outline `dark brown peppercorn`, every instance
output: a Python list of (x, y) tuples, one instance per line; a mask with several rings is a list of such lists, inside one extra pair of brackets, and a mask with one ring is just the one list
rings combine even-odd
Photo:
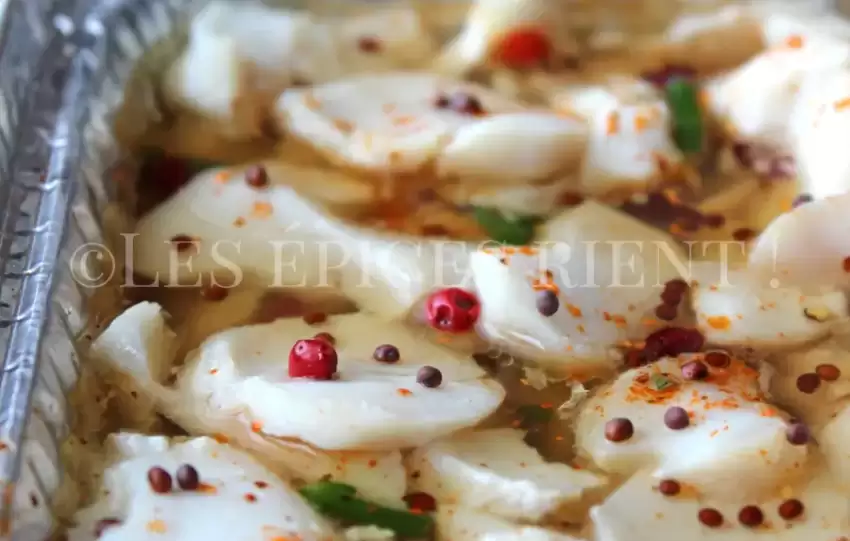
[(674, 307), (678, 306), (681, 302), (685, 292), (674, 289), (669, 289), (665, 288), (662, 292), (660, 296), (663, 304), (669, 305)]
[(539, 313), (545, 317), (549, 317), (553, 315), (558, 311), (560, 303), (558, 297), (553, 291), (548, 290), (544, 290), (537, 293), (536, 306)]
[(122, 524), (121, 520), (114, 518), (105, 518), (98, 521), (95, 525), (94, 533), (97, 538), (101, 537), (106, 530), (114, 526)]
[(720, 351), (710, 351), (705, 354), (704, 360), (707, 365), (714, 368), (727, 368), (731, 363), (731, 357), (728, 353)]
[(329, 333), (325, 332), (321, 332), (314, 335), (314, 339), (318, 340), (322, 340), (326, 342), (331, 345), (335, 345), (336, 341), (334, 337)]
[(700, 222), (697, 218), (690, 216), (684, 216), (676, 219), (674, 223), (676, 225), (683, 231), (688, 232), (694, 232), (700, 229)]
[(707, 378), (709, 374), (708, 368), (702, 361), (690, 361), (681, 366), (682, 377), (687, 380), (698, 381)]
[(817, 373), (804, 373), (799, 376), (796, 381), (796, 386), (799, 391), (806, 394), (813, 394), (820, 386), (821, 380)]
[(698, 511), (698, 518), (700, 522), (707, 527), (716, 528), (721, 526), (724, 521), (722, 514), (718, 510), (711, 508), (704, 508)]
[(584, 196), (578, 193), (569, 191), (563, 193), (558, 196), (558, 201), (560, 205), (567, 206), (576, 206), (584, 202)]
[(831, 382), (836, 381), (841, 375), (840, 369), (834, 365), (830, 364), (821, 364), (816, 366), (815, 372), (820, 379), (824, 381)]
[(314, 312), (312, 313), (308, 313), (303, 316), (303, 320), (309, 325), (313, 325), (322, 323), (327, 320), (327, 315), (323, 313), (319, 312)]
[(749, 228), (739, 228), (732, 232), (732, 236), (734, 240), (741, 242), (747, 242), (753, 239), (757, 234), (753, 229)]
[(440, 93), (435, 97), (434, 102), (434, 106), (440, 109), (447, 109), (452, 104), (449, 98), (446, 94)]
[(193, 237), (183, 234), (178, 234), (171, 238), (171, 244), (173, 245), (177, 252), (183, 253), (197, 248), (198, 241)]
[(634, 433), (634, 428), (632, 423), (629, 419), (623, 418), (615, 418), (608, 421), (605, 426), (605, 435), (606, 439), (612, 442), (621, 442), (630, 439)]
[(373, 359), (378, 362), (390, 364), (397, 363), (400, 359), (400, 353), (397, 347), (389, 344), (385, 344), (377, 347), (373, 354)]
[(162, 494), (171, 492), (172, 487), (172, 480), (171, 476), (167, 471), (160, 467), (151, 467), (148, 472), (148, 480), (151, 487), (154, 492)]
[(416, 493), (407, 494), (403, 499), (407, 505), (407, 508), (421, 512), (434, 512), (437, 508), (437, 503), (434, 497), (424, 492), (414, 492)]
[(738, 519), (741, 524), (748, 527), (756, 527), (762, 524), (764, 520), (764, 516), (759, 507), (752, 505), (747, 505), (740, 509), (738, 516)]
[(677, 406), (669, 407), (664, 415), (664, 422), (667, 427), (673, 430), (680, 430), (689, 426), (689, 415), (685, 409)]
[(227, 288), (217, 284), (212, 284), (207, 286), (202, 289), (201, 294), (203, 298), (210, 301), (215, 302), (221, 301), (227, 297), (229, 292)]
[(475, 116), (478, 116), (484, 114), (484, 109), (479, 99), (473, 95), (463, 92), (455, 92), (449, 99), (449, 108), (457, 113)]
[(417, 382), (428, 388), (435, 388), (440, 386), (442, 382), (442, 374), (439, 369), (427, 365), (420, 368), (417, 374)]
[(375, 37), (371, 36), (363, 36), (358, 41), (358, 47), (362, 52), (371, 53), (375, 53), (380, 52), (381, 48), (381, 44), (380, 40)]
[(809, 194), (804, 193), (796, 196), (792, 203), (792, 208), (796, 208), (802, 205), (813, 201), (813, 197)]
[(188, 491), (192, 491), (197, 490), (200, 484), (198, 471), (194, 467), (188, 464), (184, 464), (178, 469), (176, 479), (177, 477), (177, 483), (180, 489)]
[(804, 506), (802, 502), (796, 499), (788, 499), (781, 503), (778, 508), (778, 513), (780, 517), (786, 520), (792, 520), (803, 514)]
[(724, 226), (726, 221), (725, 217), (720, 214), (711, 214), (703, 216), (704, 223), (710, 228), (714, 229), (718, 229)]
[(658, 489), (660, 493), (666, 496), (674, 496), (680, 493), (681, 487), (677, 481), (673, 480), (662, 480), (659, 484)]
[(253, 188), (261, 189), (267, 187), (269, 184), (269, 179), (267, 171), (262, 165), (255, 165), (250, 167), (246, 170), (245, 177), (246, 183)]
[(671, 321), (675, 319), (678, 314), (678, 310), (676, 305), (664, 303), (657, 306), (655, 310), (655, 314), (657, 318), (663, 321)]
[(786, 435), (787, 441), (793, 445), (804, 445), (808, 443), (810, 438), (810, 432), (807, 426), (799, 422), (795, 422), (788, 425), (786, 429)]

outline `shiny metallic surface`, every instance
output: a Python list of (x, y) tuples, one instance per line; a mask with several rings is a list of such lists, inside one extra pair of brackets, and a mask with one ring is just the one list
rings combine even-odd
[[(73, 53), (67, 37), (73, 32), (76, 2), (57, 0), (9, 0), (4, 4), (0, 38), (0, 237), (0, 347), (3, 363), (0, 380), (0, 482), (5, 487), (0, 503), (0, 539), (42, 540), (50, 527), (49, 492), (59, 484), (57, 446), (65, 420), (52, 400), (63, 400), (64, 391), (74, 380), (64, 379), (55, 366), (67, 366), (72, 354), (60, 310), (53, 309), (52, 287), (55, 281), (65, 217), (74, 191), (63, 156), (68, 140), (59, 133), (56, 113)], [(30, 442), (36, 434), (48, 445), (31, 446)], [(32, 409), (33, 395), (42, 397)]]
[[(91, 318), (86, 305), (93, 292), (75, 280), (73, 262), (79, 259), (81, 248), (104, 242), (102, 213), (114, 187), (104, 180), (122, 155), (111, 130), (118, 110), (129, 100), (125, 89), (133, 88), (134, 129), (142, 131), (147, 120), (157, 116), (153, 77), (179, 43), (180, 30), (205, 0), (9, 0), (0, 27), (0, 281), (0, 349), (4, 365), (0, 375), (0, 482), (4, 490), (0, 503), (0, 538), (18, 541), (43, 541), (53, 526), (48, 506), (62, 480), (58, 448), (69, 432), (68, 394), (79, 378), (79, 348)], [(839, 10), (850, 15), (850, 0), (835, 0)], [(311, 5), (318, 0), (302, 0), (288, 4)]]

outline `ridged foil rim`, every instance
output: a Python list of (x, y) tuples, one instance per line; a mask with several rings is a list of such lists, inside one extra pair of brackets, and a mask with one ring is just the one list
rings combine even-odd
[[(7, 0), (1, 9), (0, 38), (0, 341), (3, 363), (0, 373), (0, 481), (4, 489), (0, 501), (0, 539), (41, 540), (50, 528), (48, 502), (36, 488), (21, 491), (18, 481), (26, 476), (30, 487), (36, 481), (23, 472), (33, 469), (25, 435), (33, 427), (44, 429), (44, 437), (55, 436), (49, 428), (57, 423), (36, 422), (31, 414), (31, 399), (39, 377), (37, 369), (44, 354), (43, 345), (56, 263), (64, 228), (65, 217), (73, 188), (65, 174), (66, 166), (60, 152), (68, 142), (56, 130), (57, 111), (71, 58), (67, 35), (73, 31), (78, 4), (72, 0)], [(43, 471), (43, 478), (50, 478), (51, 471)]]
[[(0, 176), (12, 181), (0, 182), (0, 200), (5, 212), (0, 219), (0, 292), (0, 344), (5, 344), (3, 369), (0, 373), (0, 483), (4, 484), (0, 505), (0, 539), (44, 541), (54, 528), (51, 506), (63, 481), (60, 446), (69, 433), (68, 394), (79, 380), (80, 368), (76, 345), (90, 318), (85, 309), (90, 292), (73, 278), (79, 248), (103, 241), (101, 214), (111, 197), (105, 172), (119, 154), (111, 135), (112, 119), (121, 105), (133, 68), (150, 47), (173, 32), (173, 22), (193, 10), (196, 0), (105, 0), (94, 5), (88, 0), (10, 0), (10, 16), (3, 22), (0, 47), (7, 47), (0, 61)], [(3, 75), (15, 72), (14, 82), (7, 87)], [(17, 49), (24, 43), (32, 44), (20, 54)]]

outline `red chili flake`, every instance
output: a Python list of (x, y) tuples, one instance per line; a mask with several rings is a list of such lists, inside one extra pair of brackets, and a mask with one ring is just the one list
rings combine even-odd
[(264, 481), (255, 481), (255, 483), (254, 483), (257, 488), (264, 489), (268, 487), (268, 483)]
[(308, 339), (296, 341), (289, 354), (288, 369), (289, 376), (293, 378), (300, 377), (323, 381), (332, 380), (337, 370), (338, 361), (337, 352), (330, 343), (322, 340)]
[(182, 234), (178, 234), (171, 238), (171, 244), (173, 245), (177, 252), (181, 253), (193, 249), (197, 250), (198, 245), (199, 243), (197, 239), (188, 235)]
[(247, 493), (244, 495), (244, 499), (249, 503), (253, 503), (257, 501), (257, 496), (251, 493)]
[(414, 509), (423, 512), (434, 512), (437, 508), (437, 503), (434, 497), (424, 492), (416, 492), (407, 495), (403, 498), (409, 509)]
[(477, 321), (480, 314), (480, 303), (474, 294), (459, 288), (447, 288), (436, 291), (428, 297), (425, 307), (427, 320), (432, 327), (443, 332), (456, 333), (463, 333), (471, 330)]
[(551, 57), (553, 50), (552, 44), (545, 32), (538, 28), (519, 28), (509, 32), (502, 37), (493, 51), (491, 58), (496, 62), (512, 69), (529, 69), (539, 66), (544, 63)]
[(722, 514), (718, 510), (711, 508), (704, 508), (699, 510), (698, 515), (699, 522), (708, 527), (715, 528), (720, 527), (724, 521)]
[(311, 312), (313, 313), (308, 313), (303, 316), (303, 320), (309, 325), (312, 325), (324, 323), (327, 319), (327, 314), (319, 312)]
[(382, 45), (379, 39), (373, 36), (363, 36), (358, 39), (358, 47), (362, 52), (369, 53), (377, 53), (381, 51)]
[(746, 242), (752, 240), (758, 234), (753, 229), (749, 228), (739, 228), (732, 232), (733, 239), (740, 242)]
[(850, 273), (850, 257), (846, 257), (843, 259), (842, 266), (844, 271)]

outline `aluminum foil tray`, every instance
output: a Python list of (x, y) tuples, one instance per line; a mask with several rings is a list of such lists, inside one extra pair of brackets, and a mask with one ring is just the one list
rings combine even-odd
[[(0, 30), (0, 247), (0, 349), (4, 358), (0, 379), (0, 539), (19, 541), (45, 541), (54, 527), (51, 510), (54, 495), (62, 483), (60, 444), (68, 434), (70, 416), (67, 395), (79, 378), (80, 339), (91, 319), (86, 307), (96, 290), (79, 277), (92, 276), (101, 261), (86, 250), (103, 242), (102, 211), (114, 195), (106, 188), (107, 167), (118, 159), (117, 145), (110, 135), (113, 115), (124, 102), (124, 90), (132, 69), (152, 44), (174, 34), (175, 26), (193, 10), (193, 0), (105, 1), (93, 7), (90, 0), (6, 0)], [(151, 85), (139, 84), (140, 97)], [(80, 262), (88, 269), (80, 275)]]
[[(113, 131), (120, 110), (124, 130), (140, 132), (157, 116), (153, 77), (178, 50), (188, 20), (207, 0), (4, 0), (0, 0), (0, 249), (0, 350), (3, 356), (0, 391), (0, 540), (45, 541), (54, 528), (51, 509), (63, 480), (59, 446), (69, 433), (70, 411), (68, 395), (81, 375), (79, 359), (84, 356), (88, 333), (115, 313), (92, 313), (93, 299), (108, 289), (115, 291), (122, 273), (117, 261), (101, 248), (108, 242), (108, 203), (121, 198), (122, 181), (133, 177), (132, 162), (124, 160)], [(275, 2), (299, 7), (318, 3), (335, 11), (367, 0), (292, 0)], [(837, 0), (842, 7), (850, 7), (850, 0)]]

